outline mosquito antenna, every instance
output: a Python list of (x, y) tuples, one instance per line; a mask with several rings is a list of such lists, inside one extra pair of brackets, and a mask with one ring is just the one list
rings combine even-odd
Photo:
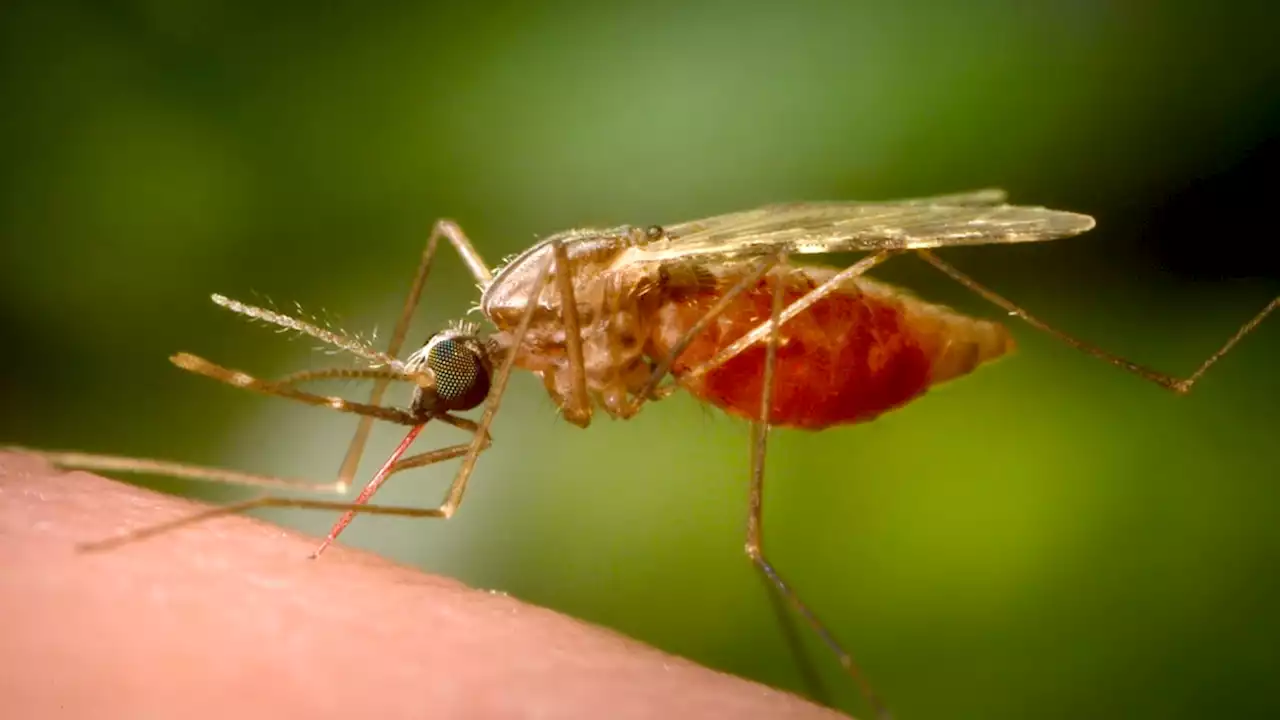
[(313, 337), (377, 365), (390, 367), (397, 370), (403, 370), (403, 362), (374, 349), (364, 342), (347, 334), (320, 327), (295, 317), (264, 308), (247, 304), (219, 294), (213, 294), (211, 298), (215, 304), (252, 319), (267, 322), (289, 330)]

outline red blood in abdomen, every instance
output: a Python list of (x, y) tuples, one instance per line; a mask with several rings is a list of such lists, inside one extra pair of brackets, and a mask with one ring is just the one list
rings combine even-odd
[[(781, 327), (770, 420), (771, 424), (811, 429), (869, 420), (922, 394), (929, 386), (932, 361), (909, 326), (904, 302), (918, 302), (886, 292), (865, 292), (852, 282), (823, 299)], [(689, 370), (711, 359), (717, 352), (771, 317), (773, 282), (784, 281), (783, 307), (793, 303), (836, 271), (829, 268), (802, 267), (771, 274), (744, 293), (684, 351), (672, 370), (683, 388), (730, 413), (758, 420), (765, 358), (765, 344), (757, 344), (699, 378), (685, 377)], [(650, 336), (650, 356), (664, 358), (682, 335), (709, 310), (721, 295), (711, 292), (666, 299), (659, 309)], [(722, 284), (732, 285), (736, 278), (721, 277)]]

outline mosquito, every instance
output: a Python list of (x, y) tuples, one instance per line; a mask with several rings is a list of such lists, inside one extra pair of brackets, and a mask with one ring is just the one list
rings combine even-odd
[[(335, 482), (324, 484), (160, 461), (66, 452), (38, 452), (61, 467), (157, 474), (268, 487), (344, 492), (350, 487), (375, 419), (406, 426), (409, 432), (352, 503), (266, 495), (90, 543), (89, 550), (135, 541), (218, 516), (269, 506), (335, 510), (343, 512), (312, 557), (322, 554), (358, 513), (448, 518), (459, 508), (479, 454), (492, 444), (489, 431), (514, 366), (537, 374), (565, 420), (586, 429), (597, 410), (621, 420), (680, 390), (749, 422), (750, 468), (745, 550), (749, 560), (830, 649), (880, 717), (888, 716), (884, 705), (849, 654), (766, 557), (762, 531), (763, 487), (768, 434), (776, 426), (813, 430), (868, 421), (922, 396), (932, 386), (957, 378), (1014, 350), (1013, 338), (1002, 324), (963, 315), (867, 277), (865, 272), (895, 256), (913, 254), (1006, 312), (1076, 348), (1174, 392), (1185, 395), (1209, 369), (1280, 305), (1276, 297), (1184, 379), (1138, 365), (1051, 327), (940, 259), (931, 250), (941, 247), (1048, 241), (1083, 234), (1096, 224), (1087, 214), (1007, 204), (1004, 191), (990, 189), (951, 195), (884, 202), (831, 202), (780, 204), (677, 224), (568, 230), (548, 237), (492, 271), (456, 222), (439, 220), (430, 235), (385, 353), (358, 339), (293, 316), (214, 295), (215, 303), (235, 313), (319, 339), (359, 359), (363, 366), (302, 371), (270, 382), (184, 352), (170, 357), (178, 367), (230, 385), (361, 416)], [(481, 289), (478, 309), (495, 329), (489, 334), (463, 322), (439, 331), (403, 360), (398, 357), (442, 238), (453, 246)], [(392, 474), (459, 457), (463, 459), (441, 503), (432, 509), (369, 504), (368, 500)], [(410, 445), (433, 419), (472, 433), (471, 441), (405, 457)], [(299, 385), (325, 379), (372, 380), (374, 389), (365, 403), (303, 391)], [(860, 251), (867, 255), (845, 269), (791, 262), (793, 256)], [(381, 400), (391, 382), (407, 382), (414, 390), (408, 407), (385, 406)], [(478, 422), (456, 414), (485, 405)]]

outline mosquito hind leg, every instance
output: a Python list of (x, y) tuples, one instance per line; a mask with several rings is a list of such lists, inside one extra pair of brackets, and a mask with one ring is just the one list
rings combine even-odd
[[(88, 552), (104, 550), (143, 540), (213, 519), (260, 508), (275, 507), (347, 511), (348, 514), (372, 514), (408, 517), (448, 517), (442, 508), (415, 508), (392, 506), (383, 506), (267, 495), (231, 504), (214, 507), (167, 522), (128, 531), (107, 539), (84, 543), (78, 546), (79, 550)], [(412, 456), (389, 464), (385, 467), (382, 479), (402, 471), (425, 466), (465, 455), (475, 443), (462, 443)], [(316, 556), (333, 540), (330, 536), (311, 557)], [(480, 434), (482, 450), (490, 444), (488, 437)], [(265, 476), (241, 475), (251, 481)], [(251, 484), (266, 484), (258, 481)]]
[[(492, 281), (492, 273), (474, 246), (459, 226), (451, 220), (441, 219), (436, 222), (423, 250), (421, 258), (408, 294), (388, 344), (386, 354), (393, 357), (397, 356), (403, 344), (426, 283), (440, 239), (445, 238), (456, 250), (472, 275), (480, 285), (486, 286)], [(354, 478), (372, 427), (372, 420), (362, 419), (355, 431), (339, 470), (339, 477), (349, 482)], [(387, 380), (377, 380), (370, 392), (368, 405), (380, 405), (388, 385)]]
[[(757, 419), (750, 424), (750, 473), (749, 496), (745, 549), (747, 556), (763, 575), (772, 589), (790, 605), (837, 657), (841, 665), (852, 678), (879, 718), (885, 720), (890, 717), (886, 707), (865, 677), (851, 655), (800, 598), (765, 555), (763, 543), (763, 485), (779, 340), (779, 329), (782, 323), (782, 283), (776, 283), (773, 289), (771, 321), (759, 327), (767, 327), (766, 348), (760, 407)], [(786, 256), (784, 252), (778, 256), (778, 264), (785, 264)]]
[(1274, 299), (1242, 326), (1218, 349), (1205, 360), (1190, 374), (1183, 379), (1154, 370), (1121, 357), (1065, 333), (1036, 318), (1015, 304), (992, 291), (927, 250), (917, 250), (917, 254), (927, 262), (962, 285), (1010, 314), (1018, 317), (1030, 325), (1058, 339), (1071, 347), (1125, 370), (1178, 394), (1187, 394), (1208, 369), (1229, 352), (1242, 338), (1250, 333), (1272, 312), (1280, 306), (1280, 297)]

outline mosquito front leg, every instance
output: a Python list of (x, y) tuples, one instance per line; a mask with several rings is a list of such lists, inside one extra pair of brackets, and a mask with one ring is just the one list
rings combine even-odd
[(489, 429), (498, 410), (515, 363), (518, 349), (527, 335), (547, 282), (551, 268), (555, 261), (554, 255), (544, 263), (532, 286), (529, 303), (523, 313), (515, 331), (512, 335), (512, 343), (505, 353), (502, 364), (492, 383), (481, 418), (476, 424), (475, 435), (459, 467), (445, 500), (437, 510), (441, 517), (449, 518), (462, 502), (466, 487), (480, 453), (488, 445)]
[[(421, 419), (406, 411), (396, 408), (353, 402), (340, 397), (314, 394), (299, 390), (289, 384), (262, 380), (242, 371), (226, 368), (189, 353), (177, 353), (169, 360), (182, 369), (240, 388), (260, 393), (294, 400), (310, 405), (327, 408), (337, 411), (361, 415), (369, 420), (378, 419), (409, 426), (420, 424)], [(404, 380), (409, 381), (414, 376), (401, 374)]]
[(1280, 297), (1273, 300), (1247, 322), (1218, 349), (1197, 367), (1195, 371), (1185, 378), (1178, 378), (1143, 366), (1108, 352), (1094, 345), (1077, 339), (1045, 323), (1011, 302), (982, 285), (927, 250), (917, 250), (918, 255), (939, 270), (985, 299), (1036, 328), (1053, 336), (1070, 346), (1179, 394), (1187, 394), (1205, 372), (1233, 348), (1241, 339), (1252, 331), (1272, 312), (1280, 306)]
[[(276, 496), (264, 496), (240, 502), (211, 508), (167, 522), (129, 531), (108, 539), (81, 544), (78, 548), (82, 551), (99, 551), (147, 539), (209, 520), (259, 508), (280, 507), (345, 511), (351, 516), (357, 513), (411, 517), (448, 517), (440, 508), (415, 508), (392, 506), (383, 506)], [(386, 477), (405, 470), (421, 467), (465, 455), (474, 443), (463, 443), (411, 456), (391, 464), (385, 470)], [(249, 484), (266, 484), (257, 481), (263, 476), (243, 476)], [(333, 540), (330, 536), (311, 557), (316, 556)], [(485, 436), (481, 436), (484, 440), (482, 449), (490, 444)]]
[[(482, 286), (488, 286), (492, 279), (492, 274), (481, 256), (459, 226), (454, 221), (442, 219), (436, 222), (423, 250), (421, 259), (400, 315), (391, 335), (386, 354), (393, 357), (397, 356), (401, 349), (427, 280), (440, 238), (444, 237), (452, 244), (475, 279)], [(350, 482), (355, 475), (372, 427), (372, 419), (362, 419), (355, 431), (339, 471), (339, 477)], [(368, 405), (380, 405), (388, 384), (387, 380), (377, 380), (371, 390)]]
[(348, 491), (349, 485), (341, 481), (324, 483), (266, 475), (246, 473), (231, 470), (151, 459), (79, 452), (38, 450), (19, 446), (0, 446), (0, 451), (24, 453), (39, 456), (58, 468), (140, 474), (222, 483), (339, 494)]
[[(805, 621), (838, 658), (842, 666), (857, 684), (871, 706), (882, 720), (889, 717), (887, 709), (851, 655), (783, 579), (772, 563), (766, 558), (763, 545), (763, 486), (766, 455), (775, 380), (777, 350), (779, 345), (779, 329), (782, 323), (782, 283), (775, 283), (772, 295), (771, 322), (767, 323), (768, 332), (759, 413), (756, 421), (751, 422), (749, 499), (745, 551), (752, 562), (762, 573), (770, 585)], [(786, 257), (784, 252), (778, 258), (779, 264), (785, 265)]]
[[(445, 414), (438, 417), (453, 425), (473, 432), (473, 442), (455, 445), (402, 459), (401, 457), (425, 426), (425, 424), (413, 427), (370, 482), (365, 486), (343, 515), (334, 524), (326, 537), (312, 554), (311, 559), (318, 558), (337, 538), (390, 476), (408, 469), (419, 467), (466, 455), (475, 443), (479, 443), (478, 452), (487, 449), (492, 443), (487, 431), (482, 433), (478, 425), (462, 418), (456, 418)], [(446, 502), (436, 508), (427, 510), (424, 516), (448, 518), (453, 510), (446, 510)]]
[[(586, 375), (579, 318), (570, 263), (564, 244), (558, 240), (553, 240), (551, 244), (561, 308), (561, 320), (565, 335), (566, 350), (568, 355), (570, 376), (570, 390), (566, 405), (561, 408), (563, 417), (570, 422), (584, 428), (589, 425), (593, 413), (587, 392)], [(519, 348), (519, 341), (515, 341), (513, 348)]]
[[(324, 540), (312, 554), (310, 558), (315, 559), (332, 544), (368, 501), (391, 475), (409, 469), (423, 466), (458, 457), (464, 456), (473, 443), (464, 443), (402, 459), (401, 458), (425, 426), (424, 422), (413, 427), (371, 480), (361, 491), (348, 510), (335, 522)], [(481, 434), (479, 426), (470, 420), (443, 413), (432, 418), (473, 433), (473, 438), (479, 438), (481, 452), (492, 444), (491, 438), (487, 433)], [(435, 509), (442, 511), (442, 506)]]
[[(336, 482), (318, 483), (310, 481), (151, 459), (76, 452), (46, 451), (13, 446), (2, 449), (39, 455), (60, 468), (133, 473), (221, 483), (341, 493), (349, 488), (350, 480), (340, 478)], [(339, 397), (313, 394), (298, 390), (287, 383), (265, 381), (238, 370), (222, 367), (202, 358), (186, 353), (178, 353), (170, 359), (180, 368), (238, 387), (261, 393), (295, 400), (314, 406), (410, 426), (418, 425), (422, 421), (404, 410), (352, 402)], [(384, 374), (393, 371), (359, 370), (349, 372)], [(412, 380), (412, 376), (397, 374), (397, 379)], [(336, 369), (333, 373), (344, 373), (349, 371)], [(314, 375), (322, 375), (326, 371), (317, 371)], [(462, 419), (452, 419), (451, 425)]]

